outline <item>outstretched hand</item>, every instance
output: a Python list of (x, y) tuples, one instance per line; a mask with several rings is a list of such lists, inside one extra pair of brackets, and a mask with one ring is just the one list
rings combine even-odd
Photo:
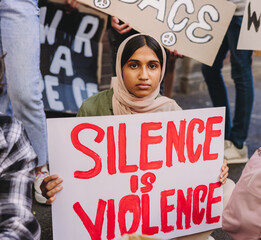
[(116, 31), (120, 34), (124, 34), (129, 32), (132, 28), (130, 27), (128, 23), (123, 23), (121, 24), (119, 19), (117, 17), (113, 16), (111, 18), (111, 25), (115, 30)]
[(55, 175), (52, 175), (45, 177), (43, 181), (40, 186), (41, 192), (42, 190), (42, 195), (46, 198), (47, 198), (46, 204), (51, 205), (55, 199), (56, 197), (56, 193), (57, 193), (63, 189), (62, 185), (60, 185), (63, 181), (62, 177), (61, 179), (57, 174), (53, 174)]

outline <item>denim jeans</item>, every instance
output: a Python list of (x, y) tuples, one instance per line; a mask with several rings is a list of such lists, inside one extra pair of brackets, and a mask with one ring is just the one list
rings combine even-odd
[[(242, 21), (242, 16), (234, 16), (230, 24), (221, 46), (212, 67), (206, 65), (202, 65), (202, 72), (208, 87), (209, 92), (212, 102), (215, 107), (224, 106), (226, 107), (225, 136), (225, 139), (232, 141), (237, 148), (242, 148), (244, 143), (247, 138), (251, 115), (254, 97), (253, 79), (251, 66), (252, 64), (252, 51), (246, 50), (236, 50)], [(230, 51), (231, 72), (231, 76), (234, 81), (236, 94), (235, 105), (235, 114), (232, 123), (227, 89), (222, 74), (222, 69), (224, 60), (227, 55), (228, 51)]]
[(5, 59), (6, 71), (6, 80), (7, 86), (0, 98), (0, 111), (4, 113), (11, 113), (9, 103), (10, 98), (13, 114), (16, 118), (22, 121), (32, 145), (38, 157), (38, 166), (44, 165), (47, 161), (47, 144), (46, 121), (42, 99), (42, 95), (40, 91), (39, 84), (41, 77), (39, 65), (40, 58), (39, 17), (38, 0), (0, 0), (0, 54), (7, 53)]

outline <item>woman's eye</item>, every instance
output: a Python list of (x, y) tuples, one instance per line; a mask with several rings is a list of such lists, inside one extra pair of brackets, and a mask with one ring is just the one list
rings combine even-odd
[(130, 66), (132, 69), (136, 69), (138, 66), (139, 65), (135, 63), (131, 63), (133, 64), (130, 64)]
[(157, 64), (149, 64), (149, 68), (152, 69), (156, 69), (157, 68)]

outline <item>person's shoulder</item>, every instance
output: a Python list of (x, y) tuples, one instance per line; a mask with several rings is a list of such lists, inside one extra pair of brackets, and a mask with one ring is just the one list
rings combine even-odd
[(98, 93), (86, 99), (82, 104), (77, 114), (78, 117), (89, 116), (95, 116), (112, 115), (112, 101), (113, 91), (112, 89), (108, 89)]
[(103, 103), (104, 105), (104, 100), (110, 99), (110, 97), (112, 98), (113, 93), (112, 89), (108, 89), (110, 90), (105, 90), (95, 94), (92, 96), (86, 99), (82, 104), (82, 106), (87, 107), (92, 107), (94, 103), (95, 104), (98, 104)]

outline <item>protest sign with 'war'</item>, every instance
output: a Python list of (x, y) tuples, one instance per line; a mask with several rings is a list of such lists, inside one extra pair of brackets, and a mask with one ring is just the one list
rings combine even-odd
[(53, 119), (47, 119), (48, 129), (49, 157), (51, 174), (59, 174), (63, 179), (63, 190), (59, 192), (52, 207), (53, 235), (55, 240), (88, 239), (119, 239), (124, 233), (138, 233), (164, 239), (187, 235), (221, 227), (222, 203), (223, 190), (219, 182), (219, 177), (223, 161), (224, 137), (224, 107), (182, 111), (131, 115)]
[(172, 50), (176, 49), (180, 53), (186, 56), (191, 57), (205, 64), (212, 65), (214, 60), (236, 8), (234, 4), (223, 0), (215, 1), (217, 0), (76, 0), (111, 15), (116, 16), (125, 22), (130, 24), (136, 30), (150, 35), (161, 41), (164, 46)]
[(40, 13), (40, 29), (41, 57), (40, 66), (43, 79), (41, 82), (41, 89), (43, 93), (43, 99), (45, 110), (76, 113), (84, 100), (89, 97), (98, 92), (98, 84), (101, 78), (102, 48), (102, 40), (107, 24), (107, 15), (89, 7), (82, 7), (74, 11), (69, 11), (68, 6), (61, 3), (66, 3), (66, 0), (54, 0), (50, 1), (44, 0), (39, 1)]
[(253, 50), (261, 50), (261, 30), (260, 26), (261, 20), (261, 1), (259, 0), (249, 0), (246, 5), (246, 6), (242, 23), (238, 44), (238, 49)]

